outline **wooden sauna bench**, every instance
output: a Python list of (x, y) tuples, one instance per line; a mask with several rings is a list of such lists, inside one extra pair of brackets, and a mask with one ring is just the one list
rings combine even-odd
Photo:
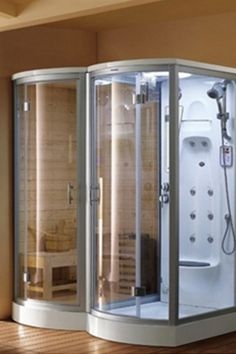
[[(76, 266), (77, 264), (77, 260), (76, 249), (63, 252), (37, 252), (39, 253), (31, 252), (27, 253), (27, 267), (29, 268), (42, 269), (42, 284), (35, 284), (29, 283), (25, 284), (27, 291), (33, 292), (37, 292), (42, 293), (42, 300), (52, 300), (54, 291), (71, 290), (76, 290), (77, 284), (76, 280), (73, 282), (66, 282), (63, 284), (53, 285), (53, 269), (56, 268)], [(24, 256), (25, 255), (21, 254), (21, 263), (23, 260)]]

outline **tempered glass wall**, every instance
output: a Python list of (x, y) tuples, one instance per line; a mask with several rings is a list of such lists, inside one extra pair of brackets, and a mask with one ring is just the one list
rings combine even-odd
[(78, 169), (83, 160), (83, 153), (78, 142), (78, 136), (81, 126), (80, 120), (85, 117), (78, 117), (80, 102), (81, 83), (79, 79), (69, 80), (49, 80), (33, 83), (21, 83), (16, 86), (16, 160), (17, 165), (16, 178), (16, 234), (17, 238), (16, 265), (16, 297), (25, 300), (29, 299), (49, 301), (54, 303), (73, 304), (79, 305), (80, 301), (78, 267), (79, 261), (78, 257), (80, 244), (78, 239), (80, 223), (80, 206), (78, 202), (82, 180), (78, 175)]
[[(164, 225), (168, 220), (168, 152), (168, 138), (165, 147), (165, 157), (160, 156), (162, 148), (161, 141), (162, 118), (166, 117), (166, 124), (168, 124), (169, 98), (169, 89), (168, 72), (135, 72), (99, 77), (94, 82), (95, 107), (93, 123), (96, 139), (94, 146), (93, 206), (96, 217), (96, 224), (94, 228), (94, 245), (96, 261), (94, 267), (94, 309), (116, 315), (122, 315), (146, 318), (157, 318), (164, 319), (168, 317), (168, 306), (167, 285), (163, 281), (162, 272), (168, 275), (168, 247), (162, 243), (162, 237), (169, 238)], [(166, 175), (161, 173), (161, 165), (165, 170)], [(163, 127), (168, 137), (167, 126)], [(164, 219), (163, 226), (161, 221), (162, 214)]]

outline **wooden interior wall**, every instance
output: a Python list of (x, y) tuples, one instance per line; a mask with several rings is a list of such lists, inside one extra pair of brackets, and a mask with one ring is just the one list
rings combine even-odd
[[(20, 242), (19, 246), (20, 252), (24, 252), (24, 245), (26, 240), (28, 252), (42, 251), (47, 250), (47, 244), (46, 237), (51, 235), (55, 238), (62, 236), (71, 240), (71, 247), (75, 249), (76, 217), (76, 147), (76, 85), (61, 85), (57, 84), (31, 85), (27, 87), (27, 95), (30, 106), (30, 112), (23, 112), (23, 101), (20, 102), (20, 119), (22, 123), (20, 133), (20, 153), (21, 157), (20, 180)], [(70, 182), (74, 188), (71, 192), (74, 197), (72, 203), (68, 206), (67, 193), (67, 184)]]
[[(19, 218), (20, 229), (19, 236), (19, 285), (20, 297), (24, 296), (22, 278), (23, 264), (27, 266), (25, 270), (29, 276), (31, 285), (42, 284), (44, 290), (47, 285), (43, 284), (42, 272), (37, 268), (31, 268), (26, 262), (26, 256), (30, 251), (36, 261), (38, 252), (46, 251), (51, 252), (60, 252), (76, 248), (76, 231), (77, 205), (76, 201), (77, 187), (76, 171), (77, 167), (77, 139), (76, 135), (77, 129), (76, 117), (77, 108), (76, 101), (77, 97), (76, 82), (72, 81), (51, 83), (32, 85), (19, 85), (18, 90), (19, 94), (18, 105), (20, 125), (20, 141), (19, 145), (20, 161), (20, 202), (19, 207), (20, 211)], [(72, 268), (54, 269), (53, 274), (53, 281), (68, 281), (71, 277), (76, 278), (76, 270), (74, 266)], [(25, 287), (28, 297), (38, 298), (42, 296), (42, 292), (30, 291)], [(67, 190), (69, 182), (72, 186), (71, 195), (73, 199), (69, 205)], [(29, 102), (29, 111), (24, 111), (24, 101)]]
[[(40, 146), (40, 163), (39, 170), (41, 170), (40, 181), (40, 190), (41, 210), (40, 231), (43, 235), (44, 232), (51, 233), (56, 237), (64, 236), (72, 239), (71, 247), (75, 249), (76, 245), (75, 239), (76, 234), (77, 202), (76, 204), (77, 184), (76, 172), (77, 166), (77, 101), (76, 81), (73, 82), (50, 84), (45, 86), (39, 85), (37, 88), (37, 111), (40, 111), (38, 120), (42, 120)], [(71, 195), (73, 199), (70, 204), (68, 200), (67, 187), (69, 182), (72, 186)], [(44, 248), (48, 246), (45, 243)]]

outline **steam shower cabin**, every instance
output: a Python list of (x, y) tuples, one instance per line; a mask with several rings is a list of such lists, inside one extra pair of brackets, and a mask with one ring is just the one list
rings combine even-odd
[(13, 306), (13, 319), (20, 323), (34, 326), (87, 331), (91, 334), (109, 340), (138, 344), (175, 346), (236, 330), (236, 218), (235, 157), (236, 69), (182, 60), (164, 59), (148, 59), (106, 63), (84, 68), (45, 69), (20, 73), (13, 76), (15, 87), (15, 292)]

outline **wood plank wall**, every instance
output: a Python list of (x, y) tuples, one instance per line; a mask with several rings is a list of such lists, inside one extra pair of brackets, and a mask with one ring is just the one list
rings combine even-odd
[[(30, 268), (24, 255), (33, 252), (32, 257), (37, 258), (37, 253), (43, 251), (58, 252), (76, 248), (77, 194), (77, 180), (76, 176), (77, 160), (76, 94), (76, 84), (68, 81), (67, 83), (60, 83), (28, 85), (27, 88), (19, 85), (19, 100), (18, 104), (20, 124), (20, 145), (19, 149), (20, 157), (20, 174), (19, 178), (20, 184), (19, 224), (20, 228), (19, 239), (19, 253), (20, 271), (19, 282), (20, 296), (25, 296), (22, 282), (23, 276), (23, 270), (29, 274), (31, 284), (39, 284), (44, 287), (42, 271), (36, 268)], [(58, 282), (66, 283), (72, 279), (76, 279), (76, 266), (53, 269), (53, 283)], [(71, 194), (73, 199), (70, 205), (68, 202), (68, 196), (67, 189), (69, 182), (73, 187)], [(42, 295), (34, 291), (29, 291), (26, 295), (34, 298)], [(24, 101), (29, 103), (29, 111), (24, 111)], [(25, 290), (29, 289), (25, 286)]]
[[(25, 235), (25, 226), (28, 236), (28, 251), (41, 251), (45, 250), (45, 240), (40, 240), (45, 232), (55, 234), (60, 231), (73, 238), (73, 249), (75, 245), (76, 221), (76, 148), (76, 91), (75, 87), (69, 87), (52, 84), (39, 84), (35, 86), (28, 86), (27, 91), (28, 100), (30, 103), (30, 112), (23, 112), (21, 102), (21, 113), (20, 148), (21, 163), (20, 174), (20, 251), (24, 251)], [(67, 197), (67, 183), (70, 182), (74, 187), (72, 194), (74, 198), (71, 205), (68, 204)], [(64, 230), (58, 230), (61, 221), (65, 223)], [(27, 216), (24, 208), (27, 208)], [(24, 220), (28, 221), (26, 226)]]

